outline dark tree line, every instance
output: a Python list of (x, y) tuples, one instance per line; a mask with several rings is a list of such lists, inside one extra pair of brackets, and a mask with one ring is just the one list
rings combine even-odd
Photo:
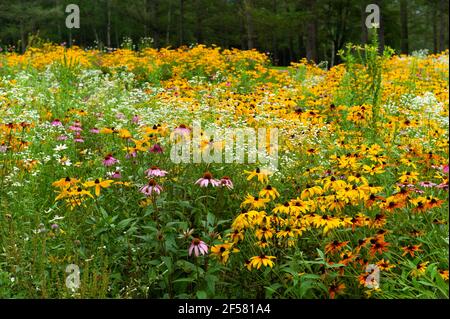
[[(332, 65), (338, 62), (337, 52), (348, 42), (363, 43), (368, 42), (368, 33), (365, 25), (367, 4), (376, 3), (381, 8), (380, 45), (388, 45), (399, 52), (408, 53), (418, 49), (427, 49), (431, 52), (439, 52), (448, 48), (449, 42), (449, 5), (447, 0), (240, 0), (31, 0), (0, 0), (0, 46), (15, 45), (17, 50), (24, 51), (37, 37), (59, 43), (74, 43), (81, 46), (120, 47), (125, 37), (130, 37), (136, 44), (142, 37), (152, 37), (154, 47), (175, 47), (200, 43), (230, 48), (250, 49), (255, 48), (270, 54), (275, 63), (284, 65), (304, 57), (317, 61), (327, 60)], [(72, 2), (80, 7), (81, 29), (68, 29), (65, 25), (65, 7)]]

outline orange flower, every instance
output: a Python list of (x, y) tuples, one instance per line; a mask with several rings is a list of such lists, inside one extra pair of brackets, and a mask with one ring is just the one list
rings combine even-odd
[(370, 249), (370, 252), (372, 256), (376, 254), (377, 253), (381, 254), (384, 252), (388, 251), (388, 248), (387, 248), (390, 244), (384, 241), (384, 239), (380, 238), (376, 239), (372, 239), (371, 241), (372, 245)]
[(331, 284), (328, 290), (329, 291), (329, 295), (330, 299), (334, 299), (337, 294), (341, 294), (344, 290), (345, 288), (345, 284), (341, 283), (334, 283), (332, 284)]
[(338, 251), (343, 247), (348, 244), (348, 241), (342, 242), (340, 242), (336, 240), (334, 240), (334, 241), (330, 243), (325, 246), (325, 253), (334, 253)]
[(422, 244), (418, 244), (420, 245), (410, 245), (400, 248), (404, 251), (402, 255), (403, 256), (404, 256), (409, 253), (411, 257), (414, 257), (415, 252), (423, 251), (420, 248)]

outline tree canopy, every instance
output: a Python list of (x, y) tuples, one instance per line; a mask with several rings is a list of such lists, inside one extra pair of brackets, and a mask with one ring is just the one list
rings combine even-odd
[[(269, 54), (275, 64), (285, 65), (304, 57), (317, 62), (326, 60), (332, 65), (339, 62), (338, 52), (348, 42), (367, 43), (366, 6), (371, 3), (378, 4), (381, 13), (380, 40), (381, 45), (388, 45), (400, 53), (410, 53), (415, 50), (427, 49), (431, 52), (439, 52), (448, 48), (448, 19), (449, 3), (444, 0), (379, 0), (375, 1), (351, 0), (135, 0), (131, 1), (109, 0), (2, 0), (0, 4), (0, 47), (24, 51), (37, 37), (53, 42), (79, 45), (83, 47), (119, 48), (127, 38), (137, 45), (140, 41), (152, 41), (153, 47), (177, 47), (199, 43), (229, 48), (250, 49), (254, 48)], [(80, 6), (80, 29), (68, 29), (65, 25), (66, 16), (65, 9), (71, 2)]]

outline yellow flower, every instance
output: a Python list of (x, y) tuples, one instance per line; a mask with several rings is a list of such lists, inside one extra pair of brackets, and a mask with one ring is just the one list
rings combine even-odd
[[(228, 243), (223, 243), (225, 244), (215, 245), (211, 247), (211, 252), (215, 257), (219, 259), (220, 262), (224, 264), (228, 261), (232, 246), (232, 244)], [(239, 252), (239, 250), (235, 248), (234, 250), (233, 248), (233, 252)]]
[(53, 186), (60, 188), (66, 189), (79, 183), (79, 180), (74, 178), (66, 177), (52, 183)]
[(255, 231), (255, 235), (260, 241), (263, 236), (266, 240), (268, 240), (273, 237), (273, 230), (265, 226), (264, 226), (259, 228)]
[(277, 188), (272, 187), (271, 185), (267, 185), (266, 187), (259, 192), (259, 196), (265, 198), (270, 198), (274, 199), (280, 196), (280, 195), (276, 189)]
[(403, 172), (402, 174), (399, 178), (399, 182), (402, 183), (408, 182), (409, 183), (413, 182), (418, 180), (418, 175), (420, 175), (416, 172), (415, 172), (405, 171), (407, 172)]
[(383, 271), (385, 270), (389, 270), (396, 267), (396, 266), (392, 264), (387, 260), (382, 259), (375, 264), (379, 267), (379, 269)]
[(252, 195), (248, 194), (244, 201), (242, 202), (241, 207), (248, 206), (253, 209), (265, 208), (265, 204), (270, 201), (270, 199), (257, 197), (253, 197)]
[(426, 272), (427, 268), (427, 265), (430, 263), (427, 261), (425, 262), (419, 263), (416, 267), (416, 268), (411, 271), (411, 275), (415, 276), (419, 276), (424, 274)]
[(128, 139), (132, 137), (131, 133), (126, 129), (121, 129), (119, 130), (119, 134), (118, 136), (123, 139)]
[(89, 181), (85, 183), (84, 184), (85, 187), (94, 187), (95, 189), (95, 195), (98, 196), (100, 195), (100, 192), (102, 188), (106, 188), (110, 187), (113, 182), (113, 180), (104, 180), (104, 181), (100, 178), (101, 179), (97, 179), (94, 181)]
[(449, 270), (439, 270), (439, 273), (444, 280), (448, 281), (449, 279)]
[(301, 193), (300, 199), (304, 200), (311, 197), (315, 195), (319, 195), (323, 194), (323, 189), (319, 186), (313, 186), (311, 187), (307, 186)]
[(262, 265), (267, 267), (268, 265), (271, 269), (274, 265), (274, 262), (271, 260), (277, 258), (274, 256), (267, 256), (263, 254), (262, 254), (258, 256), (254, 256), (250, 258), (250, 267), (248, 268), (253, 268), (260, 269)]
[(256, 168), (254, 171), (248, 171), (244, 170), (244, 173), (248, 174), (247, 179), (248, 180), (250, 181), (251, 180), (255, 177), (257, 177), (257, 180), (262, 183), (268, 183), (268, 177), (270, 174), (271, 173), (267, 170)]
[(115, 131), (112, 129), (108, 128), (104, 127), (106, 128), (102, 128), (100, 131), (101, 134), (111, 134)]

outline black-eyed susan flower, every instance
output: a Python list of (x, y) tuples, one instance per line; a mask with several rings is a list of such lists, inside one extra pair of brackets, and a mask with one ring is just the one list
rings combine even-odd
[(267, 204), (270, 200), (271, 199), (258, 197), (259, 196), (253, 197), (252, 195), (248, 194), (244, 201), (242, 202), (241, 207), (245, 207), (246, 206), (252, 209), (258, 209), (265, 208), (266, 202)]
[(330, 299), (333, 299), (338, 295), (343, 293), (346, 287), (345, 284), (341, 283), (337, 283), (335, 282), (331, 284), (328, 289)]
[(426, 271), (429, 263), (429, 261), (424, 261), (426, 262), (419, 263), (415, 266), (417, 267), (411, 271), (411, 275), (416, 277), (425, 274)]
[[(224, 243), (224, 244), (215, 245), (211, 247), (211, 254), (217, 258), (220, 262), (224, 264), (228, 261), (230, 254), (232, 250), (232, 244), (228, 243)], [(236, 253), (239, 250), (234, 249)]]
[(72, 186), (76, 185), (81, 181), (78, 179), (74, 178), (66, 177), (52, 183), (53, 186), (63, 189), (66, 189)]
[(236, 244), (244, 240), (244, 231), (236, 229), (234, 229), (229, 235), (232, 241)]
[(387, 220), (386, 215), (385, 215), (381, 213), (380, 214), (376, 214), (374, 218), (371, 222), (371, 224), (370, 226), (374, 228), (380, 228), (384, 226), (386, 224)]
[(408, 254), (412, 257), (416, 256), (415, 255), (415, 253), (422, 251), (420, 248), (422, 244), (417, 244), (419, 245), (408, 245), (400, 248), (403, 250), (402, 256), (406, 256), (404, 255)]
[(273, 236), (273, 230), (265, 226), (263, 226), (259, 228), (255, 231), (255, 235), (260, 241), (263, 237), (266, 240), (268, 240), (272, 238)]
[(95, 195), (98, 196), (100, 195), (101, 189), (105, 189), (110, 187), (112, 185), (113, 181), (114, 180), (102, 180), (102, 178), (98, 178), (93, 181), (89, 181), (84, 183), (84, 187), (88, 188), (93, 187), (95, 191)]
[(381, 260), (376, 263), (376, 264), (382, 272), (383, 271), (388, 271), (396, 267), (396, 265), (391, 264), (389, 260), (387, 260), (381, 259)]
[(244, 174), (245, 173), (248, 175), (247, 178), (249, 181), (256, 177), (259, 182), (265, 184), (263, 183), (268, 183), (268, 177), (271, 173), (268, 170), (257, 168), (255, 170), (251, 171), (244, 170)]
[(384, 238), (374, 238), (370, 240), (370, 243), (373, 245), (370, 247), (370, 251), (371, 255), (374, 255), (378, 253), (381, 254), (384, 252), (388, 251), (388, 247), (390, 244), (384, 241)]
[(444, 279), (446, 281), (450, 280), (449, 279), (449, 270), (439, 270), (439, 273), (443, 280)]
[(259, 196), (263, 198), (269, 198), (274, 199), (280, 196), (276, 188), (272, 187), (271, 185), (267, 185), (266, 187), (259, 192)]
[(345, 241), (341, 242), (337, 240), (334, 240), (326, 245), (325, 248), (325, 253), (335, 253), (337, 252), (347, 245), (349, 241)]
[(271, 211), (275, 214), (280, 214), (284, 213), (285, 214), (289, 214), (291, 210), (289, 202), (286, 202), (282, 204), (277, 204), (275, 208)]
[(264, 254), (262, 254), (258, 256), (254, 256), (250, 258), (250, 267), (258, 269), (260, 269), (262, 265), (263, 266), (267, 267), (268, 265), (271, 269), (274, 265), (274, 263), (272, 260), (277, 258), (274, 256), (268, 256)]
[(402, 173), (402, 174), (399, 178), (399, 182), (404, 184), (405, 183), (412, 183), (418, 180), (419, 173), (412, 171), (406, 171)]
[(305, 189), (301, 192), (301, 194), (300, 198), (303, 200), (307, 199), (314, 196), (315, 195), (322, 195), (323, 193), (323, 189), (319, 186), (311, 186), (307, 185)]

